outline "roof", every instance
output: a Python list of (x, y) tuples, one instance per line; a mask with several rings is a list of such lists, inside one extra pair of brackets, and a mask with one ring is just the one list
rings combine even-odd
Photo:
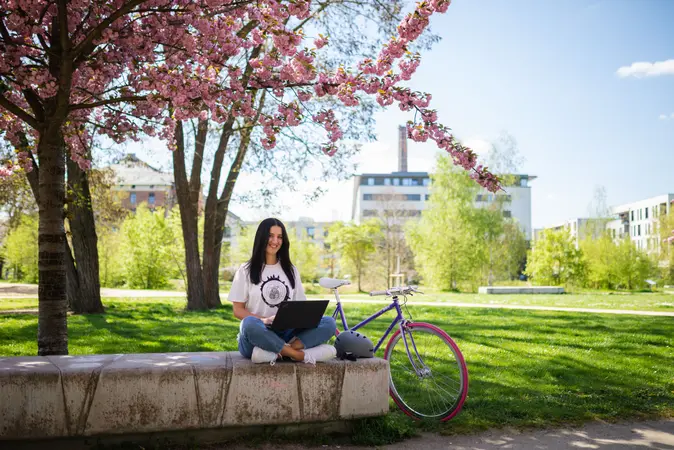
[(133, 153), (125, 157), (117, 163), (109, 166), (115, 173), (116, 179), (118, 185), (142, 185), (171, 186), (174, 184), (173, 175), (169, 173), (163, 172), (138, 159)]

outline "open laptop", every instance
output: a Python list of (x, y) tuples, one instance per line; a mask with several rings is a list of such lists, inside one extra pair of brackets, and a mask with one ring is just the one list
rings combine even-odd
[(282, 331), (290, 329), (309, 329), (317, 327), (327, 308), (329, 300), (300, 300), (296, 301), (288, 301), (280, 305), (276, 315), (272, 324), (267, 327), (275, 331)]

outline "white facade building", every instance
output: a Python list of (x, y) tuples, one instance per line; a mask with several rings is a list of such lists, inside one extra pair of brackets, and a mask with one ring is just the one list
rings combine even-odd
[(674, 194), (670, 193), (631, 203), (620, 205), (612, 208), (613, 218), (607, 225), (607, 228), (615, 239), (627, 236), (634, 242), (637, 248), (648, 251), (659, 252), (661, 246), (658, 225), (660, 216), (664, 214), (669, 214), (672, 210), (674, 199)]
[(574, 239), (577, 249), (579, 246), (581, 241), (592, 235), (594, 238), (598, 238), (601, 234), (601, 232), (605, 226), (605, 220), (590, 218), (576, 218), (542, 229), (536, 229), (534, 233), (534, 241), (540, 238), (545, 231), (546, 230), (553, 230), (558, 231), (564, 229), (568, 230), (570, 235)]
[[(359, 222), (375, 217), (382, 217), (389, 208), (397, 210), (391, 213), (404, 220), (421, 216), (421, 212), (425, 209), (431, 194), (431, 180), (429, 174), (425, 172), (393, 172), (391, 173), (367, 173), (355, 176), (352, 213), (352, 220)], [(535, 180), (535, 176), (521, 174), (511, 177), (515, 180), (511, 185), (504, 187), (505, 191), (494, 194), (484, 190), (479, 191), (475, 199), (475, 205), (483, 208), (496, 201), (496, 195), (506, 197), (503, 212), (504, 216), (516, 220), (522, 228), (527, 240), (531, 240), (532, 235), (531, 218), (531, 192), (530, 181)]]

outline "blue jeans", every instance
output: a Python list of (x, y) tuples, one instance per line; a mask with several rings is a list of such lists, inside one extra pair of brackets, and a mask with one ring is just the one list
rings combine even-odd
[(310, 348), (315, 347), (328, 341), (331, 337), (335, 335), (336, 327), (336, 322), (332, 317), (324, 316), (316, 328), (303, 330), (296, 330), (292, 329), (277, 332), (267, 328), (261, 320), (253, 316), (247, 316), (241, 322), (240, 327), (240, 331), (237, 338), (239, 351), (245, 358), (251, 358), (254, 347), (258, 347), (264, 350), (273, 352), (277, 354), (280, 353), (285, 344), (295, 337), (301, 341), (305, 348)]

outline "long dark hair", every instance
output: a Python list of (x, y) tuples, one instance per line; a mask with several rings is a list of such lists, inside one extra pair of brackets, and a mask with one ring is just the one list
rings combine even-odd
[(295, 288), (295, 282), (294, 267), (290, 259), (289, 252), (290, 245), (285, 226), (281, 221), (275, 218), (267, 218), (260, 223), (255, 234), (254, 243), (251, 257), (247, 264), (250, 280), (252, 284), (256, 285), (260, 283), (262, 271), (266, 262), (266, 249), (268, 244), (270, 231), (273, 226), (279, 226), (282, 231), (282, 244), (277, 253), (277, 256), (283, 270), (290, 282), (293, 289)]

